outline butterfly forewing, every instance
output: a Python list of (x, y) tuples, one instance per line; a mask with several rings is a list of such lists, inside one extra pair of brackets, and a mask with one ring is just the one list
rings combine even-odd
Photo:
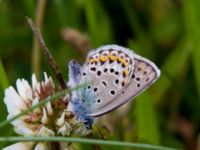
[(103, 47), (91, 52), (88, 56), (88, 58), (85, 64), (82, 69), (82, 77), (80, 82), (82, 83), (87, 82), (91, 82), (91, 84), (86, 87), (80, 94), (84, 100), (84, 102), (90, 113), (91, 114), (96, 114), (97, 110), (99, 115), (105, 113), (105, 111), (109, 111), (109, 109), (110, 108), (106, 109), (108, 105), (112, 105), (113, 101), (119, 97), (126, 87), (130, 84), (131, 78), (133, 71), (134, 63), (133, 54), (128, 52), (125, 48), (118, 46), (106, 46), (108, 47)]

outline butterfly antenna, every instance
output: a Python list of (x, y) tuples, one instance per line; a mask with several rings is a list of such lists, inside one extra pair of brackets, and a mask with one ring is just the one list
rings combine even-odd
[(31, 18), (25, 17), (27, 21), (28, 24), (32, 30), (33, 33), (41, 48), (43, 53), (46, 57), (50, 66), (58, 81), (62, 89), (66, 89), (67, 87), (67, 86), (64, 79), (62, 74), (58, 68), (57, 64), (56, 63), (47, 46), (46, 45), (46, 44), (39, 30), (35, 24), (33, 22)]

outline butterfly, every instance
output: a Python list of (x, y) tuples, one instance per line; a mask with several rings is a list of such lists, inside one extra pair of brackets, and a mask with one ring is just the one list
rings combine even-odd
[(95, 50), (90, 51), (87, 57), (86, 61), (82, 67), (74, 60), (70, 61), (69, 66), (69, 78), (68, 87), (75, 87), (84, 83), (88, 83), (85, 87), (71, 92), (70, 101), (72, 104), (75, 113), (78, 119), (84, 121), (88, 128), (92, 126), (94, 118), (105, 114), (111, 111), (132, 100), (146, 89), (151, 85), (158, 79), (160, 75), (160, 71), (154, 63), (149, 60), (134, 53), (133, 51), (118, 45), (107, 45), (99, 47)]

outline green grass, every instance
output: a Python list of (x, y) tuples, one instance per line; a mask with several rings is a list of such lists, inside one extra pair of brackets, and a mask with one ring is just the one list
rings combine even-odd
[(142, 144), (126, 142), (110, 141), (99, 140), (91, 139), (78, 138), (60, 137), (0, 137), (0, 141), (4, 141), (6, 140), (10, 142), (27, 141), (32, 141), (39, 142), (41, 141), (54, 142), (58, 141), (63, 142), (72, 142), (77, 143), (92, 144), (107, 145), (109, 146), (124, 147), (138, 148), (142, 149), (159, 150), (176, 150), (178, 149), (164, 147), (160, 146), (153, 145), (147, 144)]
[[(42, 28), (42, 33), (48, 47), (51, 51), (58, 65), (67, 82), (68, 74), (67, 64), (71, 59), (75, 59), (81, 63), (85, 62), (86, 51), (77, 51), (68, 43), (64, 41), (61, 35), (61, 31), (69, 27), (77, 30), (88, 37), (93, 48), (106, 44), (112, 43), (121, 45), (132, 49), (139, 54), (150, 59), (158, 65), (161, 70), (161, 77), (157, 82), (134, 101), (128, 111), (128, 115), (124, 115), (122, 118), (116, 116), (118, 112), (113, 113), (118, 121), (115, 125), (110, 117), (109, 126), (111, 130), (105, 130), (103, 121), (96, 125), (102, 132), (106, 138), (105, 142), (111, 140), (120, 141), (121, 143), (129, 141), (144, 147), (141, 143), (150, 144), (183, 149), (193, 149), (198, 145), (197, 138), (199, 136), (200, 116), (200, 77), (200, 23), (199, 19), (200, 15), (200, 2), (194, 0), (186, 1), (174, 1), (164, 0), (160, 1), (130, 0), (72, 0), (54, 0), (47, 1), (44, 12)], [(4, 90), (10, 85), (15, 87), (15, 83), (18, 78), (24, 78), (30, 81), (33, 68), (32, 59), (33, 36), (31, 30), (26, 23), (25, 16), (29, 16), (35, 19), (37, 12), (37, 1), (32, 0), (26, 1), (26, 0), (14, 2), (10, 0), (1, 0), (0, 5), (0, 93), (1, 98), (0, 105), (0, 121), (6, 120), (7, 114), (7, 110), (4, 104)], [(55, 78), (42, 54), (39, 64), (41, 64), (39, 76), (45, 71), (55, 79)], [(0, 131), (0, 137), (8, 136), (12, 138), (15, 134), (7, 123)], [(103, 150), (109, 149), (112, 144), (109, 146), (101, 146)], [(184, 126), (188, 129), (188, 135), (185, 134)], [(86, 146), (76, 146), (83, 150)], [(0, 150), (4, 143), (0, 142)], [(126, 150), (132, 148), (122, 147)], [(94, 137), (99, 137), (98, 132)], [(7, 141), (6, 145), (11, 144)]]

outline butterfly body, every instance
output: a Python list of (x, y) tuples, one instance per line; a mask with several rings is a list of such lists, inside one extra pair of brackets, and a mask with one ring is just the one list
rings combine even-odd
[(154, 63), (147, 59), (142, 57), (123, 47), (116, 45), (107, 45), (99, 48), (90, 52), (84, 65), (81, 67), (74, 61), (69, 64), (69, 70), (71, 70), (69, 76), (69, 83), (72, 87), (79, 84), (89, 83), (86, 87), (73, 92), (71, 100), (74, 104), (74, 109), (79, 117), (87, 120), (92, 117), (100, 116), (106, 113), (111, 111), (116, 108), (131, 100), (147, 88), (154, 82), (158, 79), (160, 75), (160, 71)]

